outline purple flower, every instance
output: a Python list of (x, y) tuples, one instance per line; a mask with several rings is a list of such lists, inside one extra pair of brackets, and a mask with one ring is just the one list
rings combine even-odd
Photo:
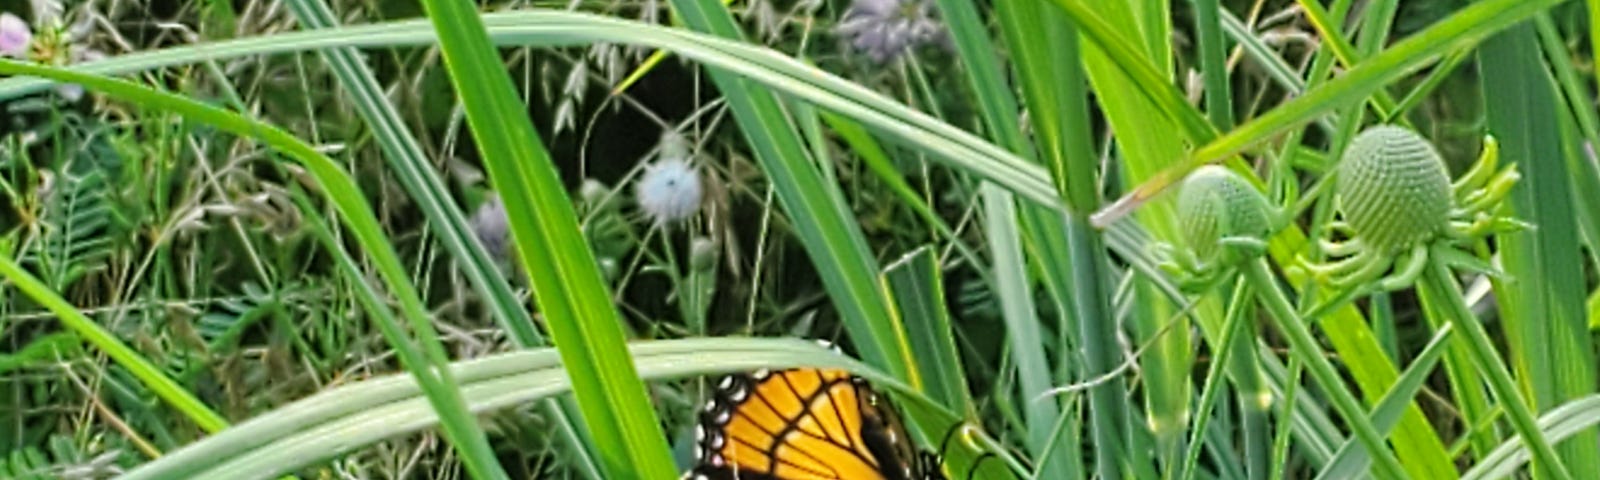
[[(32, 26), (21, 18), (11, 13), (0, 13), (0, 56), (16, 58), (54, 66), (59, 66), (99, 60), (105, 57), (103, 53), (88, 47), (87, 41), (94, 25), (86, 19), (74, 25), (64, 25), (59, 10), (46, 10), (44, 14), (39, 15)], [(58, 84), (56, 90), (61, 97), (69, 101), (76, 101), (82, 97), (84, 90), (81, 86), (73, 84)]]
[(848, 39), (853, 47), (866, 54), (876, 62), (882, 63), (893, 60), (914, 47), (943, 40), (945, 33), (942, 24), (934, 17), (934, 5), (929, 0), (855, 0), (835, 29), (838, 34)]
[(4, 56), (16, 58), (27, 58), (33, 39), (33, 35), (30, 26), (18, 16), (8, 13), (0, 13), (0, 56)]

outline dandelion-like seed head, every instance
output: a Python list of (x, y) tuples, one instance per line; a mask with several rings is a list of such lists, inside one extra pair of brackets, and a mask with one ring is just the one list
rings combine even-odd
[(933, 4), (926, 0), (855, 0), (836, 28), (837, 33), (848, 40), (853, 47), (869, 56), (875, 62), (884, 63), (895, 59), (915, 46), (944, 40), (944, 26), (935, 17)]
[(635, 195), (642, 210), (655, 224), (663, 225), (687, 219), (699, 210), (703, 193), (703, 188), (699, 174), (687, 160), (682, 158), (664, 158), (649, 166), (636, 184)]
[(469, 223), (472, 229), (489, 254), (497, 260), (502, 261), (509, 260), (512, 240), (510, 234), (508, 217), (503, 202), (497, 194), (491, 194), (478, 208), (469, 219)]

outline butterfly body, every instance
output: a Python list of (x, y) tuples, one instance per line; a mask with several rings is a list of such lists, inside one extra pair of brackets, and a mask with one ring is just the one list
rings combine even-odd
[(791, 369), (732, 375), (722, 379), (702, 413), (696, 433), (696, 467), (683, 476), (688, 480), (943, 480), (936, 463), (916, 454), (902, 424), (881, 397), (863, 379), (840, 369)]

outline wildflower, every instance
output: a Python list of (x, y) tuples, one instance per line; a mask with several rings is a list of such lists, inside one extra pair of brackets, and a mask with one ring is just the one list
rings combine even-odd
[[(0, 13), (0, 56), (29, 60), (46, 65), (59, 66), (98, 60), (106, 57), (103, 52), (87, 47), (86, 42), (91, 32), (92, 24), (86, 21), (68, 26), (63, 23), (59, 12), (51, 12), (37, 17), (33, 27), (19, 17), (10, 13)], [(83, 96), (83, 87), (73, 84), (61, 84), (56, 87), (57, 92), (67, 101), (76, 101)], [(39, 30), (36, 36), (34, 27)]]
[(855, 0), (835, 29), (838, 34), (848, 39), (853, 47), (869, 56), (875, 62), (882, 63), (893, 60), (914, 47), (924, 44), (945, 41), (944, 27), (934, 16), (934, 5), (928, 0)]
[(498, 194), (490, 194), (473, 214), (469, 221), (470, 226), (492, 258), (502, 262), (510, 260), (511, 241), (507, 214), (503, 203)]

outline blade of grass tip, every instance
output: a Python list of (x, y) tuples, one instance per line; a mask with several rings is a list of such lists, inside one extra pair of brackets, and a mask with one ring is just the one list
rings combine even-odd
[(488, 170), (491, 181), (503, 200), (517, 249), (534, 290), (534, 296), (571, 377), (574, 394), (607, 473), (611, 478), (671, 478), (677, 471), (659, 424), (658, 418), (627, 352), (621, 320), (578, 222), (554, 164), (528, 117), (474, 4), (464, 0), (423, 0), (423, 5), (437, 33), (447, 69)]
[[(870, 250), (839, 189), (826, 181), (806, 153), (792, 123), (772, 92), (726, 70), (713, 69), (710, 75), (731, 108), (743, 134), (756, 152), (757, 161), (773, 184), (781, 205), (794, 223), (809, 257), (816, 266), (854, 344), (866, 361), (916, 385), (914, 362), (904, 344), (903, 333), (877, 283), (878, 263)], [(726, 8), (712, 0), (673, 0), (672, 5), (690, 28), (735, 41), (741, 37), (739, 28)]]
[(56, 315), (64, 326), (105, 354), (119, 365), (125, 368), (147, 388), (168, 404), (208, 433), (216, 433), (229, 427), (228, 422), (190, 392), (162, 372), (162, 370), (77, 309), (16, 262), (6, 253), (0, 252), (0, 278), (6, 278), (19, 290)]
[[(1517, 164), (1524, 177), (1508, 199), (1512, 210), (1521, 218), (1538, 226), (1537, 230), (1496, 236), (1505, 271), (1516, 282), (1499, 282), (1496, 289), (1511, 356), (1510, 364), (1530, 394), (1530, 405), (1536, 412), (1595, 391), (1594, 345), (1587, 331), (1583, 301), (1585, 278), (1570, 175), (1561, 145), (1577, 142), (1562, 135), (1561, 123), (1567, 111), (1558, 105), (1557, 92), (1538, 43), (1535, 23), (1525, 23), (1487, 40), (1478, 51), (1488, 128), (1499, 142), (1502, 160)], [(1600, 458), (1592, 455), (1600, 446), (1600, 440), (1592, 434), (1561, 446), (1562, 458), (1580, 478), (1600, 477)], [(1531, 414), (1523, 418), (1519, 397), (1501, 399), (1523, 436), (1534, 435)], [(1543, 457), (1539, 439), (1529, 439), (1537, 457)], [(1561, 469), (1549, 459), (1540, 459), (1544, 468)], [(1520, 394), (1515, 390), (1498, 396)]]
[[(1241, 125), (1201, 146), (1179, 163), (1154, 176), (1095, 213), (1091, 218), (1096, 228), (1103, 228), (1129, 213), (1199, 166), (1238, 154), (1255, 145), (1301, 125), (1328, 111), (1365, 99), (1384, 86), (1421, 68), (1448, 52), (1473, 45), (1490, 35), (1510, 27), (1563, 0), (1485, 0), (1470, 5), (1364, 61), (1335, 78)], [(1055, 0), (1059, 2), (1070, 2), (1075, 0)]]
[[(63, 82), (78, 84), (145, 107), (170, 111), (238, 135), (257, 138), (301, 162), (341, 214), (359, 243), (369, 252), (375, 265), (406, 313), (411, 328), (420, 339), (420, 348), (404, 337), (385, 338), (403, 355), (402, 362), (425, 388), (443, 421), (446, 437), (458, 450), (469, 471), (492, 478), (495, 473), (504, 474), (476, 422), (467, 411), (453, 381), (443, 369), (447, 359), (414, 286), (410, 282), (393, 249), (384, 237), (376, 218), (354, 181), (331, 160), (300, 140), (277, 128), (188, 98), (123, 81), (51, 67), (0, 60), (0, 72), (44, 77)], [(398, 326), (392, 326), (394, 332), (401, 332)]]
[[(489, 303), (499, 324), (521, 348), (547, 345), (546, 341), (534, 325), (532, 318), (471, 230), (459, 209), (454, 208), (442, 180), (434, 173), (420, 144), (410, 132), (355, 48), (322, 50), (322, 56), (346, 91), (354, 98), (356, 107), (377, 138), (395, 175), (415, 200), (444, 246), (461, 265), (464, 274)], [(578, 432), (574, 420), (577, 414), (576, 406), (550, 400), (541, 403), (540, 409), (559, 429), (558, 433), (571, 449), (569, 461), (590, 478), (599, 478), (599, 467)], [(293, 0), (288, 4), (304, 28), (319, 29), (335, 28), (339, 25), (327, 3), (318, 0)]]
[[(1012, 355), (1017, 358), (1021, 398), (1032, 399), (1050, 389), (1055, 376), (1047, 360), (1036, 307), (1029, 292), (1028, 259), (1022, 250), (1024, 237), (1035, 252), (1041, 280), (1059, 312), (1069, 312), (1072, 301), (1067, 291), (1070, 279), (1062, 269), (1050, 267), (1069, 263), (1061, 216), (1044, 207), (1030, 204), (1018, 206), (1010, 192), (987, 182), (979, 188), (985, 211), (985, 230), (993, 257), (991, 264), (1001, 299), (1002, 315), (1006, 324)], [(939, 0), (938, 6), (965, 68), (968, 82), (977, 97), (983, 125), (1000, 146), (1029, 160), (1036, 157), (1015, 119), (1019, 108), (988, 35), (989, 30), (979, 14), (976, 4), (969, 0)], [(1060, 414), (1058, 403), (1051, 401), (1028, 401), (1022, 408), (1028, 431), (1028, 448), (1037, 460), (1053, 456), (1063, 459), (1072, 453), (1064, 444), (1048, 451), (1054, 421)], [(1068, 461), (1050, 462), (1040, 474), (1051, 478), (1066, 478)], [(1041, 108), (1037, 113), (1048, 121), (1054, 111)], [(1038, 8), (1031, 2), (1006, 2), (1015, 5)]]

